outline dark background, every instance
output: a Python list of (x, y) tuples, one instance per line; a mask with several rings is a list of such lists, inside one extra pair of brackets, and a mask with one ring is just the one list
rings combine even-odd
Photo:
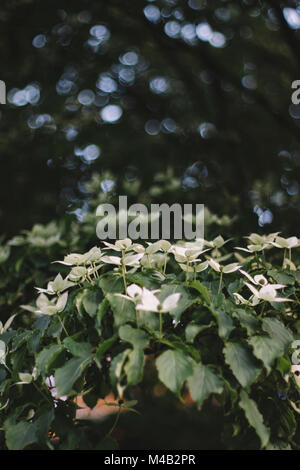
[[(159, 0), (57, 1), (10, 0), (0, 2), (0, 30), (1, 78), (7, 85), (8, 101), (0, 110), (0, 233), (8, 237), (35, 223), (56, 219), (75, 208), (86, 208), (87, 195), (83, 185), (96, 171), (105, 182), (108, 169), (122, 195), (138, 179), (138, 202), (156, 200), (163, 202), (203, 202), (214, 214), (236, 216), (236, 229), (240, 234), (252, 230), (276, 230), (296, 234), (299, 224), (300, 135), (299, 129), (300, 107), (291, 103), (291, 82), (300, 78), (299, 55), (300, 2), (296, 1)], [(165, 180), (164, 190), (155, 191), (155, 175), (159, 172), (158, 178)]]
[[(1, 79), (7, 84), (7, 105), (0, 105), (0, 242), (35, 224), (58, 220), (58, 224), (44, 235), (61, 230), (64, 239), (47, 251), (47, 244), (38, 245), (39, 238), (36, 233), (34, 248), (14, 248), (8, 262), (13, 275), (11, 285), (9, 275), (4, 270), (0, 287), (1, 318), (6, 318), (13, 306), (29, 303), (34, 293), (33, 286), (44, 285), (51, 269), (56, 273), (57, 267), (48, 260), (61, 259), (76, 242), (80, 250), (96, 243), (94, 212), (98, 201), (115, 200), (118, 194), (129, 194), (130, 202), (203, 203), (222, 222), (216, 228), (225, 236), (243, 236), (251, 232), (282, 231), (283, 236), (298, 235), (300, 224), (300, 106), (291, 104), (292, 82), (300, 78), (300, 1), (214, 0), (39, 0), (2, 0), (0, 6), (0, 29)], [(221, 436), (214, 431), (223, 429), (224, 423), (213, 403), (207, 403), (200, 418), (194, 407), (176, 403), (169, 395), (150, 398), (141, 396), (142, 416), (134, 414), (121, 417), (117, 435), (123, 449), (142, 448), (221, 448)], [(63, 215), (75, 212), (79, 222), (88, 213), (76, 240), (73, 231), (66, 229), (71, 218)], [(229, 224), (225, 225), (224, 215), (228, 216)]]

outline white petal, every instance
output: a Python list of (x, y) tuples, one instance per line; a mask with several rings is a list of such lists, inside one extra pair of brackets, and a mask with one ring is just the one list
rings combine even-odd
[(240, 272), (248, 278), (253, 284), (257, 284), (257, 283), (254, 278), (250, 277), (252, 276), (250, 275), (245, 271), (241, 269), (240, 268)]
[(231, 273), (236, 271), (240, 269), (241, 267), (242, 266), (237, 264), (239, 263), (233, 263), (223, 267), (223, 272), (226, 273)]
[(103, 262), (108, 264), (121, 265), (121, 259), (119, 257), (115, 256), (103, 256), (102, 259)]
[(178, 302), (181, 295), (180, 293), (174, 293), (166, 298), (163, 302), (162, 305), (162, 311), (164, 312), (168, 312), (171, 310), (172, 310), (177, 307)]
[(56, 302), (56, 307), (58, 311), (58, 312), (62, 312), (66, 306), (68, 298), (68, 292), (63, 293), (58, 299), (57, 304)]
[(142, 288), (139, 286), (135, 284), (131, 284), (131, 285), (127, 287), (127, 292), (128, 294), (131, 298), (142, 295)]
[(208, 263), (215, 271), (220, 272), (220, 264), (211, 258), (211, 259), (208, 260)]
[(142, 253), (137, 253), (139, 254), (132, 255), (128, 255), (124, 257), (124, 261), (125, 265), (130, 266), (138, 264), (140, 259), (145, 255)]
[(247, 286), (256, 297), (260, 298), (260, 296), (258, 290), (254, 288), (255, 287), (248, 283), (245, 283)]

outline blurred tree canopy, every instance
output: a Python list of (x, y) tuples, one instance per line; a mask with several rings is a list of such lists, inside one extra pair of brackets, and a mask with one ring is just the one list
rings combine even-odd
[(7, 85), (7, 105), (1, 105), (0, 132), (0, 222), (1, 232), (8, 236), (37, 222), (46, 222), (74, 209), (85, 211), (88, 205), (88, 193), (85, 184), (95, 172), (100, 174), (99, 192), (109, 193), (113, 183), (116, 194), (130, 192), (135, 187), (134, 201), (183, 202), (203, 203), (217, 215), (237, 216), (236, 226), (240, 233), (261, 228), (299, 231), (300, 134), (299, 129), (300, 107), (291, 103), (291, 82), (300, 78), (299, 57), (300, 1), (214, 0), (97, 0), (43, 0), (8, 0), (0, 4), (0, 24), (1, 78)]

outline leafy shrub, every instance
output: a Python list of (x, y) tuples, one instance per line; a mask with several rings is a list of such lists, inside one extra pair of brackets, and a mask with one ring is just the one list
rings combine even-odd
[(225, 448), (252, 448), (283, 449), (298, 448), (297, 428), (299, 391), (291, 366), (292, 343), (299, 330), (298, 316), (300, 272), (292, 258), (299, 245), (297, 237), (284, 239), (276, 234), (262, 236), (253, 234), (248, 237), (248, 247), (229, 249), (231, 241), (218, 236), (212, 241), (181, 242), (175, 245), (163, 240), (143, 246), (126, 239), (92, 248), (84, 254), (71, 253), (59, 261), (63, 275), (58, 274), (43, 288), (39, 287), (36, 302), (22, 307), (28, 314), (26, 324), (16, 327), (18, 317), (13, 316), (4, 324), (0, 324), (0, 443), (3, 448), (16, 449), (30, 448), (93, 449), (115, 448), (116, 444), (111, 436), (114, 428), (95, 432), (92, 425), (76, 418), (76, 397), (82, 396), (85, 403), (92, 408), (111, 391), (120, 401), (107, 404), (118, 408), (117, 420), (122, 408), (134, 410), (139, 386), (144, 382), (147, 369), (155, 370), (159, 381), (182, 401), (189, 395), (200, 410), (207, 401), (222, 410), (224, 421), (222, 433)]

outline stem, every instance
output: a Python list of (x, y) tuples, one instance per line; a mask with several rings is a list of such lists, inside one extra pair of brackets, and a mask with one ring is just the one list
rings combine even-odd
[(218, 290), (218, 295), (221, 291), (222, 281), (223, 275), (223, 271), (220, 271), (220, 278)]
[(159, 322), (160, 334), (160, 338), (161, 338), (163, 337), (162, 332), (162, 314), (160, 311), (159, 316)]
[(67, 336), (69, 336), (69, 335), (60, 316), (57, 312), (57, 314), (58, 318), (64, 331)]
[(265, 254), (265, 250), (262, 250), (262, 264), (265, 265), (266, 263)]
[(93, 263), (93, 267), (95, 271), (94, 270), (94, 274), (95, 278), (99, 278), (99, 276), (97, 268), (96, 263)]
[(259, 266), (259, 262), (258, 253), (256, 250), (255, 255), (255, 257), (257, 265), (257, 269)]
[(136, 308), (136, 323), (138, 329), (139, 327), (139, 312)]
[(186, 286), (188, 285), (188, 281), (189, 269), (189, 261), (187, 261), (187, 265), (186, 266), (187, 270), (186, 271), (185, 282)]
[(11, 375), (12, 375), (12, 372), (10, 368), (9, 368), (5, 363), (1, 365), (5, 365), (4, 366)]
[(283, 260), (282, 264), (282, 268), (284, 268), (284, 264), (286, 253), (286, 248), (284, 248)]
[(49, 402), (47, 403), (50, 403), (52, 407), (53, 403), (50, 400), (39, 388), (34, 382), (32, 382), (37, 391), (42, 395), (44, 399), (47, 399), (45, 400)]
[(166, 271), (167, 259), (167, 253), (165, 253), (164, 262), (163, 273), (165, 276)]
[(291, 250), (291, 248), (289, 248), (289, 257), (290, 263), (292, 261)]
[(126, 276), (126, 266), (124, 264), (124, 250), (122, 250), (122, 261), (121, 259), (122, 267), (122, 274), (123, 282), (125, 291), (125, 295), (127, 293), (127, 289)]
[(121, 406), (119, 406), (119, 410), (118, 410), (116, 418), (110, 430), (107, 434), (109, 436), (111, 435), (115, 428), (119, 420), (121, 410)]

